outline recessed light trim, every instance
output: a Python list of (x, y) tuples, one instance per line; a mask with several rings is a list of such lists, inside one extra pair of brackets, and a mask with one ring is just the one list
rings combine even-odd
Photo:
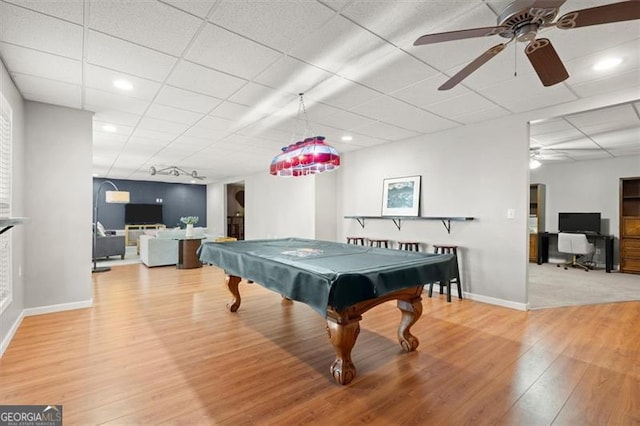
[(349, 135), (344, 135), (346, 136), (342, 136), (341, 139), (343, 141), (352, 141), (353, 139), (353, 137)]
[(606, 58), (596, 63), (592, 68), (596, 71), (605, 71), (616, 67), (621, 64), (622, 60), (621, 58), (617, 57), (612, 57), (610, 58)]
[(102, 128), (103, 131), (111, 133), (115, 133), (117, 130), (118, 129), (114, 126), (109, 124), (105, 124), (107, 125), (103, 125)]
[(121, 90), (125, 91), (129, 91), (133, 89), (133, 84), (127, 80), (123, 79), (118, 79), (113, 81), (113, 86)]

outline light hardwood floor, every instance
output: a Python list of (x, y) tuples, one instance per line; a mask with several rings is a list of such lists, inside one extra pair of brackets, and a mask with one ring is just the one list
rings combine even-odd
[(110, 272), (94, 275), (94, 308), (25, 318), (11, 345), (0, 360), (0, 404), (63, 404), (64, 424), (279, 424), (313, 424), (544, 425), (640, 425), (640, 302), (581, 306), (522, 312), (455, 298), (447, 304), (443, 296), (423, 299), (424, 313), (412, 331), (422, 342), (415, 353), (403, 353), (395, 337), (400, 315), (393, 303), (384, 304), (365, 314), (352, 356), (359, 374), (349, 386), (336, 385), (328, 371), (335, 354), (327, 338), (324, 319), (302, 303), (284, 304), (279, 296), (255, 284), (241, 283), (242, 305), (235, 315), (224, 307), (228, 296), (221, 270), (211, 266), (186, 271), (168, 267), (149, 269), (141, 265), (116, 266)]

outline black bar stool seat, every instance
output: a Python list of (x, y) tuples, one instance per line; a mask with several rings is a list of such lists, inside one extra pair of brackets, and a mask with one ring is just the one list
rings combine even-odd
[(401, 250), (414, 251), (419, 252), (420, 243), (419, 242), (409, 241), (398, 241), (398, 249)]
[(381, 247), (388, 248), (389, 240), (387, 239), (369, 239), (369, 245), (372, 247)]
[(349, 244), (362, 245), (364, 246), (365, 244), (364, 237), (346, 237), (348, 245)]
[[(440, 294), (443, 294), (443, 288), (446, 284), (447, 290), (447, 302), (451, 302), (451, 281), (455, 281), (457, 288), (458, 295), (459, 299), (462, 299), (461, 281), (459, 276), (449, 281), (445, 282), (447, 283), (438, 282), (440, 287)], [(457, 253), (458, 246), (454, 245), (434, 245), (434, 254), (453, 254), (455, 257), (457, 263), (458, 261)], [(431, 282), (429, 285), (428, 297), (432, 297), (433, 288), (434, 282)]]

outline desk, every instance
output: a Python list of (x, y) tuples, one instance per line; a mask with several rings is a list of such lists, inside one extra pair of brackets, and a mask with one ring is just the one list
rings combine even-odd
[[(608, 274), (613, 270), (613, 242), (615, 237), (612, 235), (605, 235), (595, 234), (593, 235), (587, 235), (587, 239), (592, 239), (596, 241), (603, 240), (605, 247), (605, 269)], [(538, 234), (538, 248), (539, 246), (537, 262), (540, 266), (540, 264), (548, 262), (549, 254), (549, 241), (551, 236), (557, 238), (558, 233), (543, 232)]]
[(410, 327), (420, 318), (422, 311), (421, 296), (423, 285), (431, 282), (452, 280), (458, 276), (458, 267), (454, 256), (450, 254), (440, 255), (369, 247), (330, 242), (289, 238), (290, 239), (256, 240), (219, 243), (211, 242), (203, 244), (198, 251), (202, 263), (211, 263), (225, 270), (227, 275), (226, 284), (234, 299), (226, 307), (232, 312), (237, 312), (241, 302), (238, 286), (242, 278), (250, 280), (278, 293), (285, 298), (304, 302), (326, 318), (330, 341), (336, 351), (336, 357), (329, 370), (339, 384), (349, 384), (357, 374), (351, 358), (351, 352), (359, 332), (359, 323), (363, 313), (383, 302), (395, 300), (402, 316), (398, 331), (398, 339), (403, 349), (408, 352), (415, 350), (420, 342), (410, 332)]
[(178, 260), (176, 265), (177, 269), (189, 269), (202, 267), (202, 264), (198, 258), (197, 251), (201, 244), (201, 241), (206, 237), (193, 237), (191, 238), (178, 238)]

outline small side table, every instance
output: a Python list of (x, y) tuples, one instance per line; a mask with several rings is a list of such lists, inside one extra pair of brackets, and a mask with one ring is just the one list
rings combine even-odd
[(178, 261), (176, 265), (177, 269), (190, 269), (203, 267), (196, 253), (201, 244), (201, 240), (205, 237), (195, 237), (193, 238), (178, 238)]

